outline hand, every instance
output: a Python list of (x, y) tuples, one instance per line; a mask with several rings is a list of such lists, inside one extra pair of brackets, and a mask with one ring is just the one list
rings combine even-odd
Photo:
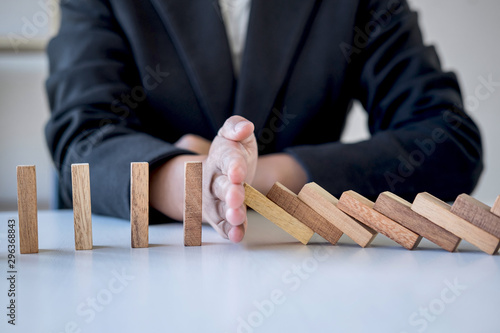
[(200, 136), (192, 134), (184, 134), (174, 145), (178, 148), (188, 150), (200, 155), (208, 155), (210, 149), (211, 143), (210, 141)]
[(234, 242), (242, 241), (246, 227), (246, 207), (244, 203), (245, 195), (244, 182), (252, 182), (256, 171), (258, 154), (253, 124), (240, 116), (233, 116), (227, 120), (212, 143), (208, 156), (204, 163), (203, 205), (203, 212), (204, 220), (212, 225), (214, 229), (218, 231), (220, 235)]

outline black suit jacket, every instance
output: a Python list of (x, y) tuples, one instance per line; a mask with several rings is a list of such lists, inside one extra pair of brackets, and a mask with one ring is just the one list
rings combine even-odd
[[(423, 45), (416, 14), (409, 9), (405, 1), (389, 0), (253, 0), (245, 49), (239, 77), (235, 79), (226, 33), (216, 0), (69, 0), (62, 5), (62, 24), (59, 34), (49, 44), (50, 75), (46, 85), (52, 112), (46, 131), (48, 145), (61, 175), (62, 196), (67, 203), (71, 203), (70, 163), (90, 162), (93, 212), (128, 218), (130, 161), (149, 161), (152, 169), (176, 155), (187, 153), (170, 144), (186, 133), (194, 133), (211, 140), (228, 116), (239, 114), (254, 122), (260, 154), (287, 151), (303, 165), (311, 181), (315, 181), (337, 196), (350, 188), (372, 198), (387, 189), (410, 199), (419, 191), (428, 191), (446, 200), (474, 188), (482, 169), (482, 152), (479, 131), (463, 110), (461, 96), (455, 75), (442, 71), (434, 48)], [(342, 144), (339, 140), (352, 100), (359, 100), (368, 114), (371, 139), (354, 144)]]

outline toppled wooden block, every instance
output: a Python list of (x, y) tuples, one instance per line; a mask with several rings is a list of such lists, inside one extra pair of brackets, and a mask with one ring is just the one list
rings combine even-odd
[(202, 162), (186, 162), (185, 165), (184, 210), (183, 219), (184, 241), (184, 246), (201, 246), (202, 238), (202, 183), (203, 179), (202, 177), (203, 171), (202, 166)]
[(451, 212), (478, 227), (484, 230), (498, 238), (500, 238), (500, 217), (493, 214), (489, 206), (466, 194), (460, 194), (457, 198), (451, 208)]
[(492, 206), (491, 211), (492, 213), (498, 216), (500, 216), (500, 194), (495, 201), (494, 205)]
[(36, 177), (36, 169), (34, 165), (30, 166), (17, 166), (17, 180), (18, 202), (19, 228), (19, 245), (21, 254), (38, 253), (38, 234), (37, 211), (37, 200)]
[(149, 241), (148, 226), (149, 228), (149, 163), (145, 162), (141, 162), (139, 163), (131, 163), (130, 198), (130, 213), (131, 235), (131, 248), (147, 248)]
[(451, 252), (455, 251), (461, 239), (450, 232), (438, 226), (422, 216), (411, 210), (411, 203), (390, 192), (384, 192), (379, 195), (373, 208), (377, 211), (407, 228), (412, 231), (426, 238), (446, 250)]
[(245, 183), (244, 185), (245, 189), (245, 204), (250, 207), (298, 240), (303, 244), (307, 244), (313, 235), (314, 233), (310, 228), (288, 213), (265, 196), (249, 185)]
[(336, 244), (339, 239), (342, 235), (342, 232), (332, 223), (323, 217), (306, 204), (299, 199), (298, 196), (283, 185), (276, 182), (266, 196), (292, 216), (296, 218), (333, 245)]
[(425, 217), (434, 223), (476, 246), (486, 253), (493, 254), (497, 252), (500, 245), (500, 239), (496, 237), (467, 221), (451, 212), (451, 206), (428, 193), (419, 193), (412, 205), (412, 210)]
[(345, 191), (342, 195), (337, 206), (346, 213), (350, 215), (365, 224), (395, 241), (404, 247), (410, 250), (414, 249), (422, 238), (417, 234), (373, 209), (374, 203), (361, 195), (353, 191)]
[(91, 201), (90, 182), (89, 166), (88, 162), (83, 164), (71, 164), (72, 180), (73, 210), (74, 214), (75, 247), (76, 250), (90, 250), (93, 248), (92, 233)]
[(301, 190), (298, 195), (298, 198), (309, 206), (325, 219), (347, 235), (355, 242), (362, 247), (366, 247), (370, 244), (377, 234), (376, 231), (356, 221), (337, 208), (338, 200), (332, 195), (315, 183), (307, 183)]

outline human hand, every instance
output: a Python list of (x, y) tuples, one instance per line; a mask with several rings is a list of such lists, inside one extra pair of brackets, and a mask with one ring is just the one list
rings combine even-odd
[(192, 134), (185, 134), (176, 142), (173, 144), (178, 148), (188, 150), (200, 155), (208, 155), (210, 149), (211, 143), (210, 141), (200, 136)]

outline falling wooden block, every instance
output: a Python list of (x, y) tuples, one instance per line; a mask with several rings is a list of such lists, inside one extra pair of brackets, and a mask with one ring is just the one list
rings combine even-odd
[(144, 248), (148, 247), (149, 205), (149, 163), (145, 162), (139, 163), (131, 163), (131, 175), (130, 204), (131, 208), (130, 212), (131, 234), (131, 244), (132, 248)]
[(71, 164), (72, 180), (73, 210), (74, 214), (75, 247), (76, 250), (91, 250), (93, 246), (92, 235), (91, 199), (90, 188), (89, 163), (85, 163), (83, 164)]
[(299, 199), (298, 196), (283, 185), (276, 182), (266, 196), (292, 216), (297, 219), (332, 244), (336, 244), (336, 243), (342, 235), (342, 232), (332, 223), (323, 217), (306, 204)]
[(426, 238), (446, 250), (452, 252), (456, 249), (461, 240), (461, 239), (450, 232), (438, 226), (422, 216), (411, 210), (411, 203), (390, 192), (384, 192), (379, 195), (373, 208), (377, 211), (381, 213), (412, 231)]
[(315, 183), (307, 183), (301, 190), (298, 195), (298, 198), (310, 207), (325, 219), (335, 226), (363, 248), (370, 244), (377, 234), (376, 231), (356, 221), (337, 208), (338, 200), (332, 195)]
[(202, 162), (186, 162), (185, 165), (184, 211), (183, 216), (184, 242), (184, 246), (200, 246), (202, 238), (202, 175), (203, 171), (202, 166)]
[(495, 201), (494, 205), (492, 206), (491, 211), (492, 213), (498, 216), (500, 216), (500, 194)]
[(421, 239), (419, 235), (373, 209), (374, 203), (361, 195), (353, 191), (345, 191), (342, 195), (337, 206), (346, 213), (379, 232), (390, 238), (407, 249), (412, 250), (417, 246)]
[(19, 225), (20, 251), (21, 254), (38, 253), (38, 234), (37, 211), (37, 200), (36, 177), (36, 169), (34, 165), (32, 166), (17, 166), (17, 180), (18, 202)]
[(489, 206), (466, 194), (460, 194), (457, 198), (451, 208), (451, 212), (478, 227), (484, 230), (498, 238), (500, 238), (500, 217), (493, 214)]
[(307, 244), (313, 235), (314, 233), (310, 228), (288, 213), (265, 196), (249, 185), (245, 183), (244, 185), (245, 189), (245, 204), (250, 207), (288, 233), (302, 243)]
[(451, 212), (451, 206), (428, 193), (420, 193), (417, 196), (412, 205), (412, 210), (425, 217), (434, 223), (476, 246), (485, 252), (491, 254), (497, 253), (500, 243), (500, 239), (496, 237), (467, 221)]

